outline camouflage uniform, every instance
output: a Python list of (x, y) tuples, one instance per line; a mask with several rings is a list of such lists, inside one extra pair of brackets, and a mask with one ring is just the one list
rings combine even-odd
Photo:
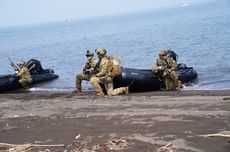
[(76, 77), (76, 84), (77, 92), (81, 92), (82, 90), (81, 91), (81, 86), (82, 80), (84, 80), (89, 81), (91, 73), (94, 69), (94, 68), (97, 63), (98, 62), (94, 59), (96, 58), (93, 58), (93, 54), (92, 52), (88, 50), (86, 54), (87, 57), (91, 57), (90, 56), (92, 57), (88, 59), (88, 61), (85, 65), (85, 66), (83, 70), (83, 72), (79, 73)]
[(27, 67), (23, 66), (25, 65), (25, 62), (24, 61), (20, 61), (18, 65), (21, 67), (21, 70), (17, 72), (16, 73), (17, 76), (20, 77), (19, 83), (25, 88), (29, 87), (28, 86), (28, 83), (29, 85), (32, 81), (32, 78), (29, 71)]
[(177, 90), (179, 86), (178, 86), (179, 84), (178, 77), (176, 72), (177, 68), (177, 63), (172, 58), (167, 56), (167, 51), (163, 50), (161, 50), (159, 56), (161, 57), (159, 58), (158, 58), (153, 66), (152, 71), (152, 72), (157, 73), (159, 74), (160, 79), (163, 79), (165, 86), (167, 90)]
[(104, 85), (108, 95), (112, 95), (110, 96), (117, 95), (123, 93), (129, 94), (128, 93), (128, 87), (122, 87), (115, 89), (113, 89), (113, 79), (112, 72), (111, 74), (112, 69), (111, 65), (110, 65), (108, 57), (106, 55), (106, 50), (102, 48), (97, 48), (96, 51), (99, 57), (100, 54), (101, 56), (99, 62), (99, 67), (98, 67), (96, 75), (91, 78), (90, 80), (91, 84), (95, 87), (97, 94), (97, 95), (101, 96), (105, 95), (104, 94), (100, 85), (101, 84), (103, 84)]

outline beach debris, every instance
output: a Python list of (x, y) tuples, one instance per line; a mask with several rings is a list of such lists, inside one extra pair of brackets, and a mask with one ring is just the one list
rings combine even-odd
[(82, 141), (75, 141), (71, 144), (66, 147), (67, 150), (65, 151), (76, 152), (93, 152), (95, 151), (89, 150), (89, 148), (87, 146), (90, 141), (88, 140), (90, 139), (85, 139)]
[(222, 134), (219, 133), (215, 134), (210, 134), (198, 135), (205, 138), (215, 137), (219, 137), (230, 138), (230, 134)]
[(33, 143), (37, 144), (41, 144), (53, 141), (50, 139), (43, 141), (36, 141)]
[(0, 143), (0, 151), (2, 150), (12, 152), (17, 152), (28, 151), (32, 149), (34, 147), (64, 147), (64, 144), (49, 145), (45, 145), (31, 144), (30, 143), (26, 144), (19, 145), (15, 144), (4, 143)]
[(66, 151), (75, 152), (93, 152), (100, 151), (105, 152), (114, 151), (118, 151), (123, 149), (127, 147), (128, 146), (128, 142), (126, 140), (122, 139), (117, 139), (107, 140), (98, 144), (92, 145), (91, 140), (87, 139), (82, 140), (84, 141), (74, 141), (70, 146), (69, 144), (66, 148)]
[(116, 151), (121, 150), (127, 147), (128, 146), (128, 142), (124, 139), (111, 139), (113, 140), (108, 140), (104, 142), (97, 144), (92, 147), (93, 150), (97, 150), (101, 149), (101, 150), (106, 152), (107, 151), (114, 150)]
[(75, 137), (76, 141), (79, 137), (80, 139), (80, 134), (77, 134)]
[(20, 118), (20, 116), (18, 115), (9, 115), (5, 118)]
[(154, 152), (176, 152), (176, 148), (172, 146), (174, 145), (172, 143), (168, 143), (167, 145), (157, 148)]
[(38, 152), (51, 152), (51, 150), (50, 149), (46, 149), (43, 151), (39, 150)]
[(4, 130), (8, 130), (12, 129), (17, 128), (16, 126), (12, 126), (7, 123), (2, 129)]
[(230, 97), (226, 97), (224, 98), (222, 99), (224, 100), (230, 100)]

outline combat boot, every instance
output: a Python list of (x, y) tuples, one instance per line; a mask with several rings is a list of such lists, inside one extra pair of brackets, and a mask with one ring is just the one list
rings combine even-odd
[(176, 91), (181, 91), (179, 90), (183, 88), (183, 87), (180, 80), (178, 80), (177, 84)]
[(80, 95), (82, 94), (82, 91), (76, 91), (77, 94)]
[(104, 96), (106, 95), (102, 92), (98, 92), (97, 95), (98, 96)]
[(124, 92), (127, 96), (129, 93), (129, 87), (127, 86), (128, 87), (124, 87)]
[(79, 91), (78, 89), (71, 92), (74, 94), (81, 95), (82, 93), (82, 91)]
[(21, 85), (22, 85), (24, 89), (29, 89), (29, 86), (25, 83), (21, 83)]

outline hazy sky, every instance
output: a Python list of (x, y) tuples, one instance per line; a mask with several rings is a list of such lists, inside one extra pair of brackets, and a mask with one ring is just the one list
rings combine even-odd
[(76, 19), (95, 16), (115, 14), (135, 11), (140, 10), (168, 7), (179, 5), (182, 3), (187, 3), (192, 4), (203, 0), (0, 0), (0, 25), (1, 27), (5, 26), (9, 26), (29, 24), (48, 22), (63, 20), (68, 19)]

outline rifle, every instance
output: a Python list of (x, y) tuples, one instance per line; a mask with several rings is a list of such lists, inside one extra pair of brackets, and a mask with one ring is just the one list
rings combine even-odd
[[(86, 72), (87, 71), (89, 75), (89, 79), (91, 79), (92, 76), (93, 78), (93, 74), (94, 76), (97, 72), (98, 68), (100, 64), (100, 59), (95, 66), (94, 66), (92, 71), (91, 72), (86, 70), (86, 67), (89, 66), (88, 62), (86, 63), (84, 69), (83, 67), (83, 72)], [(86, 84), (88, 84), (89, 81), (88, 80)]]
[(99, 64), (100, 66), (101, 59), (99, 59), (99, 60), (95, 66), (94, 65), (93, 69), (89, 74), (89, 76), (90, 78), (98, 72)]
[(12, 59), (7, 55), (8, 58), (10, 62), (12, 67), (13, 67), (15, 71), (20, 71), (20, 67), (12, 61)]
[(84, 67), (83, 70), (83, 71), (85, 74), (89, 74), (89, 70), (88, 70), (90, 66), (89, 63), (90, 62), (87, 62)]
[(173, 73), (169, 70), (167, 68), (164, 72), (164, 76), (165, 76), (173, 80), (177, 79), (176, 78), (174, 74), (171, 74)]

